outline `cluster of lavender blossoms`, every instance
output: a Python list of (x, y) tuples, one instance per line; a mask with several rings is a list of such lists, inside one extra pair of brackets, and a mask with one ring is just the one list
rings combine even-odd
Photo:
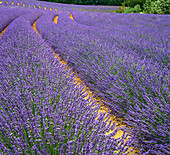
[[(170, 63), (169, 40), (168, 36), (169, 32), (169, 15), (155, 15), (135, 14), (95, 13), (72, 11), (60, 11), (60, 12), (42, 15), (37, 22), (37, 29), (43, 37), (51, 46), (73, 69), (83, 79), (85, 83), (96, 95), (98, 97), (102, 98), (104, 103), (112, 110), (113, 114), (126, 119), (126, 123), (132, 127), (131, 131), (136, 136), (141, 153), (166, 154), (170, 154), (169, 138), (170, 140), (170, 106), (169, 102), (170, 98), (170, 92), (169, 88), (170, 78), (169, 79), (170, 72), (169, 67)], [(58, 23), (56, 24), (52, 22), (55, 15), (58, 15)], [(74, 20), (69, 18), (70, 13), (72, 13)]]
[[(74, 84), (74, 74), (71, 74), (71, 70), (65, 70), (65, 67), (60, 65), (59, 60), (54, 57), (53, 52), (46, 42), (38, 36), (31, 26), (35, 20), (42, 16), (44, 12), (33, 9), (28, 9), (26, 13), (20, 16), (11, 22), (0, 40), (0, 153), (11, 155), (16, 154), (36, 154), (40, 155), (49, 154), (65, 154), (69, 155), (82, 154), (96, 155), (103, 154), (128, 154), (127, 150), (134, 145), (135, 139), (131, 136), (125, 143), (125, 139), (130, 135), (122, 128), (124, 132), (123, 136), (115, 140), (114, 136), (120, 128), (115, 128), (115, 122), (113, 125), (105, 123), (109, 117), (98, 113), (100, 105), (92, 101), (83, 99), (87, 94), (83, 91), (84, 86), (79, 87)], [(108, 135), (105, 133), (111, 130), (115, 131)], [(6, 16), (10, 19), (10, 14)], [(20, 12), (20, 10), (18, 10), (17, 16)]]

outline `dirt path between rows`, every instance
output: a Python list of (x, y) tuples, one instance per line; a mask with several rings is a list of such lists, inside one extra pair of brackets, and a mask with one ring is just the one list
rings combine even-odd
[(1, 38), (3, 34), (6, 30), (8, 28), (9, 24), (4, 28), (5, 29), (1, 32), (0, 33), (0, 38)]
[[(89, 94), (83, 99), (87, 100), (89, 98), (93, 100), (93, 101), (97, 101), (101, 103), (101, 106), (98, 112), (99, 114), (102, 113), (106, 113), (106, 115), (108, 114), (109, 110), (104, 104), (99, 101), (101, 99), (92, 98), (93, 94), (87, 86), (84, 88), (86, 92), (86, 94)], [(109, 115), (111, 116), (110, 118), (107, 122), (107, 125), (110, 121), (110, 120), (112, 121), (111, 126), (115, 121), (116, 125), (116, 128), (121, 127), (127, 126), (126, 124), (120, 121), (117, 120), (120, 119), (113, 115)], [(65, 65), (67, 67), (65, 68), (70, 68), (64, 60), (62, 60), (62, 58), (50, 47), (53, 52), (54, 56), (59, 60), (61, 65)], [(77, 75), (76, 74), (74, 79), (78, 86), (81, 86), (82, 83), (84, 86), (84, 82), (77, 76), (79, 75)], [(121, 131), (120, 129), (114, 137), (117, 138), (118, 138), (122, 137), (123, 133), (122, 129)], [(42, 38), (38, 31), (37, 31), (36, 27), (36, 23), (38, 19), (37, 19), (32, 26), (34, 30), (40, 37), (41, 38)], [(139, 150), (133, 150), (133, 151), (128, 154), (131, 155), (138, 154)], [(53, 20), (53, 21), (56, 25), (59, 17), (57, 16), (56, 16), (55, 16)], [(69, 17), (69, 18), (73, 20), (75, 19), (73, 17), (71, 13)], [(133, 149), (132, 147), (130, 148), (129, 148), (127, 152)], [(114, 131), (108, 131), (110, 132), (106, 133), (107, 134), (108, 134), (110, 133)], [(126, 140), (128, 140), (127, 138)]]

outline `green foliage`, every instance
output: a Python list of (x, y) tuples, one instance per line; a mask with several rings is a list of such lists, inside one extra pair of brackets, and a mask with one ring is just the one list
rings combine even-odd
[(47, 1), (52, 2), (63, 3), (72, 4), (87, 5), (115, 5), (120, 6), (123, 1), (124, 0), (40, 0), (43, 1)]
[(137, 13), (141, 12), (141, 9), (139, 4), (138, 4), (133, 8), (126, 7), (124, 11), (124, 13)]
[(170, 0), (146, 0), (145, 4), (144, 5), (144, 11), (145, 13), (158, 14), (170, 14)]
[(124, 7), (124, 10), (119, 9), (117, 12), (122, 13), (120, 12), (127, 13), (139, 13), (141, 12), (153, 14), (170, 14), (170, 0), (127, 0), (127, 1), (125, 0), (124, 3), (122, 3), (123, 6), (127, 6), (129, 7)]
[(143, 4), (144, 4), (146, 0), (125, 0), (124, 2), (126, 6), (133, 8), (137, 5), (141, 6), (139, 7), (142, 8), (143, 8)]

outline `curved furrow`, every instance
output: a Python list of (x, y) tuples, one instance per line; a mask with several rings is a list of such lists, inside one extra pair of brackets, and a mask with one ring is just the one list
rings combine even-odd
[(32, 26), (34, 30), (39, 36), (40, 38), (41, 36), (37, 30), (36, 27), (36, 23), (39, 18), (37, 18), (33, 24)]
[(8, 24), (5, 28), (0, 34), (0, 39), (1, 37), (8, 27), (10, 25)]
[[(83, 99), (88, 100), (92, 103), (93, 102), (97, 102), (102, 105), (101, 106), (99, 110), (98, 109), (98, 114), (103, 113), (101, 114), (105, 113), (105, 116), (109, 115), (107, 116), (109, 117), (105, 118), (105, 122), (107, 119), (107, 124), (108, 126), (109, 122), (111, 127), (114, 123), (115, 121), (116, 125), (116, 128), (113, 130), (108, 131), (106, 134), (107, 135), (111, 134), (113, 132), (117, 129), (122, 128), (126, 126), (126, 127), (128, 126), (124, 123), (120, 121), (120, 118), (118, 118), (112, 114), (110, 114), (110, 109), (106, 107), (102, 101), (101, 102), (100, 98), (95, 98), (93, 94), (87, 86), (85, 86), (84, 90), (83, 88), (84, 95), (88, 95)], [(51, 50), (52, 50), (55, 57), (56, 58), (60, 61), (60, 64), (65, 66), (65, 69), (70, 69), (70, 66), (61, 58), (59, 54), (58, 54), (49, 46)], [(75, 82), (74, 82), (76, 85), (76, 87), (80, 87), (85, 84), (78, 75), (79, 74), (74, 73), (74, 71), (73, 70), (71, 74), (73, 73), (75, 74), (74, 77)], [(114, 137), (115, 138), (121, 138), (123, 136), (124, 132), (123, 130), (119, 130)], [(132, 147), (128, 149), (127, 152), (129, 151), (128, 155), (133, 155), (133, 154), (141, 151), (137, 150), (133, 150), (133, 147)], [(40, 34), (36, 28), (36, 22), (37, 22), (39, 18), (34, 22), (33, 26), (34, 31), (42, 38), (41, 34)], [(53, 22), (53, 23), (57, 24), (58, 16), (58, 15), (54, 17)], [(70, 19), (74, 20), (74, 19), (71, 13), (70, 15)], [(124, 142), (125, 143), (130, 137), (127, 137)], [(99, 117), (96, 117), (96, 121), (98, 118)], [(134, 151), (131, 151), (129, 150), (132, 150)]]
[(53, 21), (56, 25), (58, 21), (58, 15), (54, 17)]
[[(54, 56), (59, 60), (62, 65), (66, 65), (67, 63), (63, 60), (62, 59), (50, 46), (49, 47), (53, 52)], [(36, 23), (40, 17), (36, 19), (32, 26), (32, 27), (37, 34), (38, 34), (41, 39), (42, 37), (40, 33), (39, 33), (36, 27)], [(58, 14), (56, 17), (55, 15), (53, 22), (57, 24)], [(67, 64), (67, 68), (70, 68), (68, 66)]]
[(74, 20), (73, 15), (71, 13), (69, 17), (70, 17), (70, 19)]
[[(59, 58), (59, 60), (61, 64), (62, 65), (66, 65), (66, 68), (70, 68), (66, 62), (58, 55), (60, 54), (58, 54), (49, 46), (53, 51), (53, 53), (58, 60)], [(97, 102), (97, 99), (93, 98), (92, 92), (90, 91), (88, 87), (85, 87), (84, 90), (86, 90), (87, 96), (83, 99), (88, 99), (90, 96), (90, 99), (94, 99), (93, 100), (95, 99)], [(75, 84), (76, 82), (78, 86), (79, 85), (84, 84), (82, 80), (77, 76), (79, 75), (75, 75)], [(33, 26), (32, 26), (35, 32), (39, 34), (40, 38), (41, 37), (40, 33), (37, 31), (36, 27), (36, 23), (38, 19), (33, 23)], [(55, 20), (53, 20), (54, 24), (56, 22), (57, 24), (58, 15), (57, 17), (56, 15)], [(107, 112), (105, 110), (107, 109), (104, 110), (101, 110), (101, 112)], [(107, 110), (108, 112), (108, 109)]]

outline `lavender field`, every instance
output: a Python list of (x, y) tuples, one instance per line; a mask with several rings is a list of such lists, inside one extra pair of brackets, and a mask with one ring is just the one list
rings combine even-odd
[(119, 8), (116, 6), (87, 6), (46, 2), (31, 0), (0, 0), (0, 155), (95, 155), (120, 155), (145, 154), (166, 155), (170, 154), (170, 15), (114, 13), (113, 11)]

